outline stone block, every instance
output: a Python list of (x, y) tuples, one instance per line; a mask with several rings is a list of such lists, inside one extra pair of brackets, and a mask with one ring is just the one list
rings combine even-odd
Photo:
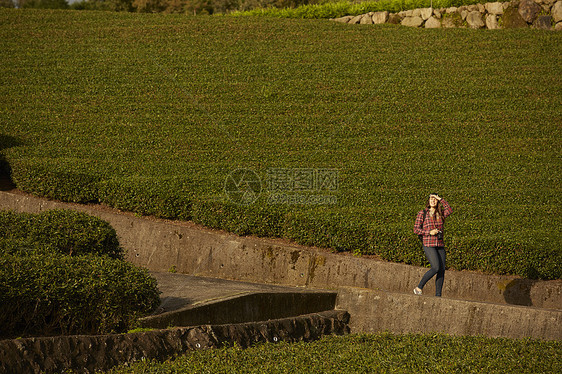
[(373, 24), (372, 16), (368, 14), (364, 14), (361, 19), (360, 22), (360, 24)]
[(420, 9), (420, 16), (424, 21), (429, 19), (432, 16), (433, 12), (433, 8), (424, 8)]
[(356, 16), (350, 19), (348, 23), (351, 24), (358, 24), (360, 23), (362, 18), (363, 18), (363, 15), (360, 15)]
[(341, 17), (333, 19), (333, 21), (343, 23), (347, 23), (354, 17), (352, 16), (343, 16), (345, 17)]
[(548, 30), (552, 29), (552, 17), (548, 15), (544, 15), (542, 16), (538, 16), (536, 20), (533, 23), (533, 27), (539, 29)]
[(400, 24), (403, 18), (397, 14), (389, 14), (389, 16), (387, 22), (387, 23), (392, 24)]
[(482, 18), (482, 14), (478, 11), (472, 11), (467, 15), (466, 20), (470, 28), (472, 28), (476, 29), (481, 28), (485, 26), (485, 24)]
[(381, 24), (386, 23), (389, 18), (389, 13), (388, 11), (385, 11), (381, 12), (375, 12), (372, 17), (373, 23), (376, 24)]
[(425, 28), (441, 28), (441, 23), (437, 18), (432, 16), (425, 22)]
[(401, 25), (411, 27), (419, 27), (423, 24), (423, 20), (422, 18), (418, 16), (414, 17), (413, 16), (411, 17), (407, 17), (402, 20)]
[(553, 18), (555, 23), (556, 21), (557, 23), (562, 21), (562, 0), (556, 2), (551, 9), (551, 15)]
[(510, 6), (504, 10), (504, 13), (502, 17), (503, 28), (523, 28), (529, 26), (519, 13), (517, 8)]
[(459, 13), (454, 13), (450, 14), (447, 14), (447, 15), (443, 17), (441, 24), (442, 29), (443, 28), (454, 28), (465, 27), (465, 24)]
[(499, 27), (497, 19), (497, 15), (493, 14), (487, 14), (485, 23), (487, 28), (492, 30), (493, 29), (498, 29)]
[(528, 23), (533, 23), (542, 9), (539, 5), (532, 0), (521, 0), (519, 4), (518, 12), (524, 20)]
[(486, 3), (485, 5), (486, 11), (490, 14), (498, 15), (502, 15), (504, 11), (504, 9), (502, 3), (498, 2), (493, 2), (495, 3)]

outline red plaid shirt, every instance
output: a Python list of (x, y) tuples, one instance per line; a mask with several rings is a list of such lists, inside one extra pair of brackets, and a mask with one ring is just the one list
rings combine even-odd
[[(444, 218), (447, 218), (452, 212), (451, 207), (445, 199), (441, 199), (439, 203), (443, 205), (443, 218), (439, 217), (431, 216), (428, 211), (425, 216), (425, 221), (424, 218), (424, 210), (421, 210), (417, 215), (414, 227), (414, 232), (418, 235), (423, 235), (423, 245), (427, 247), (443, 247), (444, 243), (443, 239), (438, 239), (438, 236), (429, 234), (432, 229), (437, 229), (444, 233)], [(423, 221), (423, 227), (421, 226)]]

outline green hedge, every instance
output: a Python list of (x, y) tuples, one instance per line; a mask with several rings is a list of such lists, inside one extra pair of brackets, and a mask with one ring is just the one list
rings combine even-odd
[(164, 218), (171, 218), (190, 219), (191, 199), (193, 195), (190, 191), (190, 179), (174, 177), (156, 179), (144, 177), (129, 177), (117, 179), (95, 171), (95, 167), (83, 163), (73, 159), (53, 160), (45, 164), (40, 160), (21, 160), (10, 161), (12, 168), (11, 179), (21, 189), (36, 195), (70, 202), (83, 203), (104, 203), (113, 207), (146, 215), (151, 215)]
[(238, 205), (230, 202), (218, 201), (213, 201), (211, 198), (210, 201), (198, 200), (194, 202), (192, 214), (194, 222), (211, 228), (222, 229), (232, 232), (238, 235), (254, 235), (262, 237), (281, 237), (284, 235), (283, 228), (285, 218), (283, 210), (277, 210), (263, 204), (252, 204), (248, 206)]
[(11, 169), (11, 178), (16, 186), (21, 189), (31, 193), (49, 198), (58, 199), (70, 202), (83, 203), (98, 202), (99, 186), (102, 177), (91, 172), (83, 164), (80, 160), (70, 159), (47, 162), (44, 160), (36, 160), (27, 159), (9, 161)]
[(38, 214), (18, 213), (11, 211), (0, 211), (0, 327), (0, 337), (9, 337), (29, 335), (74, 334), (96, 334), (117, 331), (122, 332), (134, 327), (137, 319), (154, 310), (160, 303), (156, 280), (145, 271), (123, 260), (123, 250), (119, 245), (115, 230), (105, 221), (87, 214), (68, 210), (49, 210)]
[(30, 248), (38, 247), (42, 249), (46, 248), (67, 255), (82, 255), (86, 254), (107, 255), (113, 258), (123, 259), (124, 255), (123, 250), (119, 244), (116, 232), (109, 223), (98, 218), (83, 213), (70, 210), (49, 210), (37, 214), (17, 213), (10, 211), (0, 211), (0, 242), (8, 239), (17, 240), (27, 243)]
[(370, 253), (369, 248), (373, 240), (371, 228), (369, 224), (351, 216), (337, 212), (328, 211), (324, 212), (316, 210), (311, 212), (293, 212), (287, 215), (285, 220), (283, 236), (305, 245), (313, 245), (328, 248), (332, 248), (337, 251), (349, 251), (357, 254), (366, 253)]
[(163, 218), (182, 219), (187, 220), (191, 218), (191, 207), (193, 194), (190, 191), (190, 185), (189, 181), (182, 178), (164, 178), (158, 179), (143, 177), (128, 177), (130, 178), (112, 179), (102, 181), (99, 185), (99, 201), (115, 208), (138, 213), (144, 215), (150, 215)]
[[(268, 237), (280, 237), (290, 239), (300, 244), (351, 252), (357, 255), (376, 255), (385, 260), (421, 266), (429, 266), (418, 238), (413, 232), (414, 214), (407, 223), (397, 224), (390, 223), (356, 212), (336, 211), (325, 209), (302, 210), (279, 206), (257, 204), (242, 206), (227, 202), (214, 201), (193, 203), (193, 220), (197, 223), (213, 228), (222, 229), (241, 235), (252, 235)], [(548, 244), (534, 238), (524, 242), (502, 237), (469, 236), (457, 231), (455, 218), (453, 214), (447, 222), (446, 244), (448, 249), (447, 265), (448, 269), (484, 271), (488, 273), (505, 274), (514, 274), (531, 279), (562, 279), (562, 252), (556, 248), (549, 248)]]
[(165, 361), (149, 360), (113, 368), (107, 374), (128, 373), (302, 373), (313, 374), (336, 373), (487, 373), (556, 373), (562, 371), (562, 342), (525, 339), (514, 339), (465, 336), (453, 336), (442, 334), (392, 334), (383, 332), (375, 334), (354, 334), (342, 336), (327, 336), (313, 342), (288, 343), (284, 342), (258, 344), (246, 349), (238, 347), (226, 347), (219, 349), (191, 351), (182, 356)]
[[(196, 223), (212, 228), (225, 230), (237, 234), (291, 239), (300, 244), (351, 252), (357, 255), (376, 255), (385, 260), (421, 266), (428, 265), (417, 237), (412, 231), (414, 216), (400, 224), (386, 222), (383, 218), (376, 218), (362, 213), (324, 208), (306, 209), (264, 203), (263, 199), (246, 206), (233, 203), (219, 197), (207, 200), (193, 199), (188, 191), (174, 195), (173, 191), (182, 191), (179, 180), (175, 182), (177, 189), (170, 188), (174, 182), (168, 179), (157, 184), (144, 179), (132, 181), (127, 179), (122, 186), (117, 180), (113, 180), (102, 188), (106, 196), (115, 196), (115, 200), (106, 200), (108, 204), (121, 209), (173, 219), (191, 219)], [(456, 216), (452, 215), (447, 225), (448, 269), (473, 270), (499, 274), (513, 274), (532, 279), (562, 279), (562, 251), (551, 246), (547, 239), (529, 238), (522, 242), (508, 237), (490, 236), (479, 236), (459, 232), (455, 224)], [(6, 237), (24, 238), (30, 242), (39, 242), (68, 254), (96, 253), (122, 258), (122, 250), (118, 245), (115, 231), (104, 221), (76, 212), (54, 210), (35, 215), (0, 212), (0, 232)]]
[(229, 13), (229, 15), (236, 16), (261, 16), (287, 18), (321, 19), (334, 18), (350, 15), (358, 15), (372, 12), (385, 11), (396, 13), (405, 10), (420, 8), (428, 8), (432, 4), (434, 8), (458, 7), (464, 5), (468, 5), (489, 2), (485, 0), (436, 0), (432, 2), (429, 0), (380, 0), (378, 1), (362, 1), (358, 2), (346, 1), (329, 1), (319, 4), (307, 4), (289, 8), (269, 7), (265, 7), (244, 11), (240, 11)]
[(72, 257), (54, 253), (33, 253), (27, 256), (0, 255), (0, 332), (2, 338), (33, 335), (80, 334), (95, 334), (115, 332), (124, 332), (135, 326), (136, 319), (153, 311), (159, 304), (159, 294), (156, 287), (156, 282), (145, 270), (137, 268), (132, 264), (105, 256), (86, 255), (78, 257)]

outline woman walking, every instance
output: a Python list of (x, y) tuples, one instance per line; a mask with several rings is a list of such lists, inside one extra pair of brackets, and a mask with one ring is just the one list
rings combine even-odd
[(414, 294), (421, 295), (423, 287), (433, 276), (437, 275), (435, 282), (436, 287), (435, 294), (437, 297), (441, 297), (444, 279), (446, 260), (446, 256), (443, 238), (444, 220), (453, 212), (447, 201), (436, 194), (432, 192), (429, 196), (425, 209), (419, 212), (416, 218), (414, 229), (415, 233), (422, 237), (423, 247), (427, 259), (431, 265), (431, 269), (426, 272), (414, 290)]

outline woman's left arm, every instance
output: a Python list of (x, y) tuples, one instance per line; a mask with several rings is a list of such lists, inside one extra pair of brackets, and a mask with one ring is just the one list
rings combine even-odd
[(440, 202), (443, 206), (443, 212), (444, 218), (448, 217), (452, 212), (452, 209), (449, 204), (445, 199), (441, 198)]

